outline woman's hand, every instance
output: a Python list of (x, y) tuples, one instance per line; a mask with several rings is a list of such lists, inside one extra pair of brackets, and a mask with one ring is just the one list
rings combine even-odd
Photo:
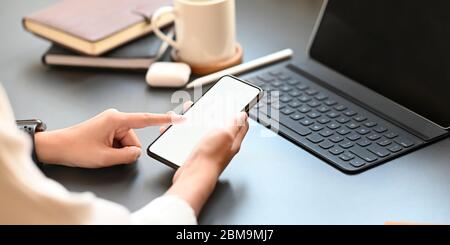
[[(165, 130), (168, 125), (183, 121), (184, 117), (171, 112), (164, 114), (136, 113), (123, 113), (113, 109), (110, 109), (89, 120), (69, 128), (53, 131), (37, 133), (35, 137), (35, 144), (38, 160), (44, 163), (89, 168), (96, 168), (135, 162), (141, 153), (141, 145), (133, 129), (157, 125), (162, 125), (161, 132)], [(194, 150), (184, 165), (177, 170), (173, 178), (173, 184), (167, 192), (168, 195), (175, 195), (187, 201), (198, 215), (201, 209), (213, 191), (220, 175), (240, 148), (242, 142), (249, 128), (247, 113), (240, 113), (229, 125), (215, 130), (203, 138)], [(191, 106), (193, 102), (188, 102), (183, 105), (185, 110)]]
[(173, 113), (165, 114), (135, 113), (126, 113), (120, 112), (114, 109), (109, 109), (89, 120), (69, 128), (53, 131), (37, 133), (35, 136), (35, 147), (38, 159), (41, 162), (49, 164), (59, 164), (70, 166), (89, 168), (98, 168), (121, 164), (131, 163), (135, 162), (141, 153), (141, 144), (133, 129), (142, 128), (149, 126), (160, 125), (167, 125), (178, 122), (183, 121), (184, 117)]
[(227, 126), (214, 130), (202, 139), (190, 156), (184, 165), (177, 170), (173, 178), (173, 184), (166, 194), (178, 196), (188, 202), (194, 210), (197, 216), (203, 206), (213, 191), (219, 176), (239, 150), (242, 142), (249, 128), (248, 121), (248, 117), (246, 113), (242, 112)]

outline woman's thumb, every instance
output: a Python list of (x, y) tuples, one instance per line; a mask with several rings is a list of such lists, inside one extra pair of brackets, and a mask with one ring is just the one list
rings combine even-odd
[(113, 164), (134, 163), (138, 158), (141, 154), (141, 148), (134, 146), (124, 146), (126, 147), (118, 148), (111, 148), (109, 154), (108, 153), (111, 163)]

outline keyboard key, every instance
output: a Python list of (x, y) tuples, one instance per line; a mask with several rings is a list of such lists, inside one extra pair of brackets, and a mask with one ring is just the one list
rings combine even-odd
[(313, 119), (317, 118), (321, 116), (319, 113), (315, 112), (311, 112), (306, 115), (311, 118), (312, 119)]
[(382, 147), (379, 146), (375, 144), (370, 146), (367, 149), (376, 155), (380, 157), (385, 157), (389, 155), (390, 153), (390, 152)]
[(324, 100), (328, 98), (329, 97), (324, 94), (321, 93), (317, 95), (316, 94), (315, 98), (320, 101)]
[(391, 142), (391, 141), (387, 139), (384, 139), (377, 142), (377, 144), (381, 146), (386, 146), (392, 143)]
[(275, 81), (276, 79), (276, 78), (269, 74), (260, 74), (262, 75), (258, 75), (257, 78), (258, 79), (264, 82), (268, 82)]
[(398, 136), (398, 134), (394, 132), (388, 132), (390, 133), (386, 133), (384, 136), (390, 139), (392, 139)]
[(274, 87), (278, 87), (284, 84), (280, 81), (274, 80), (276, 81), (271, 82), (271, 85)]
[(352, 146), (354, 147), (350, 148), (350, 152), (356, 155), (361, 158), (365, 161), (369, 162), (373, 162), (373, 161), (377, 160), (377, 156), (365, 149), (358, 146)]
[(372, 121), (369, 121), (365, 123), (364, 122), (364, 126), (369, 127), (369, 128), (373, 127), (377, 125), (377, 123)]
[(312, 120), (305, 118), (306, 119), (301, 119), (300, 122), (302, 125), (307, 126), (308, 126), (314, 123), (313, 120)]
[(333, 131), (325, 129), (326, 130), (320, 131), (322, 132), (318, 133), (324, 137), (328, 137), (334, 134)]
[(348, 111), (343, 112), (343, 114), (349, 117), (351, 117), (357, 114), (356, 112), (352, 110), (348, 110)]
[(334, 146), (334, 144), (327, 140), (325, 140), (319, 144), (320, 147), (324, 149), (328, 149)]
[(388, 150), (394, 153), (398, 152), (402, 150), (402, 147), (396, 144), (394, 144), (386, 148), (388, 149)]
[(306, 137), (306, 139), (307, 139), (313, 143), (317, 144), (318, 143), (322, 142), (324, 139), (324, 138), (317, 134), (312, 134)]
[(298, 100), (304, 103), (305, 103), (311, 100), (312, 99), (306, 96), (300, 96), (299, 98), (298, 96)]
[(318, 121), (318, 122), (322, 124), (326, 124), (326, 123), (330, 122), (330, 119), (323, 117), (316, 120)]
[(356, 130), (357, 133), (361, 135), (364, 135), (369, 133), (371, 131), (365, 128), (360, 128)]
[(341, 148), (335, 147), (334, 147), (330, 149), (329, 152), (335, 155), (338, 155), (344, 152)]
[(285, 106), (285, 104), (282, 104), (278, 102), (279, 103), (272, 103), (271, 107), (272, 105), (272, 109), (273, 108), (277, 110), (283, 109)]
[(281, 75), (277, 75), (278, 79), (282, 80), (283, 81), (289, 80), (293, 78), (292, 77), (286, 74), (279, 74)]
[(304, 136), (308, 135), (312, 133), (309, 129), (301, 125), (296, 121), (292, 120), (291, 119), (286, 117), (282, 117), (281, 119), (280, 117), (280, 124), (294, 131), (299, 134), (299, 135)]
[(342, 154), (338, 157), (341, 159), (345, 161), (348, 161), (354, 159), (355, 157), (353, 154), (349, 153), (346, 153), (348, 152)]
[(293, 97), (296, 97), (301, 95), (301, 92), (297, 91), (299, 90), (294, 90), (290, 92), (289, 91), (289, 95)]
[(285, 108), (279, 111), (285, 115), (289, 115), (295, 112), (293, 111), (295, 110), (293, 110), (289, 108)]
[(339, 128), (341, 126), (339, 124), (335, 123), (329, 123), (331, 124), (327, 125), (327, 127), (334, 130), (335, 129)]
[(354, 117), (354, 120), (358, 122), (361, 122), (366, 120), (367, 118), (363, 116), (359, 115), (359, 116)]
[(329, 140), (335, 143), (337, 143), (345, 139), (341, 136), (339, 135), (334, 135), (330, 137)]
[(291, 115), (290, 118), (297, 121), (298, 120), (302, 119), (303, 118), (305, 117), (301, 114), (299, 113), (295, 113)]
[(346, 140), (344, 141), (339, 144), (342, 148), (347, 149), (353, 146), (354, 144), (353, 142)]
[(281, 70), (271, 70), (273, 71), (269, 71), (269, 75), (270, 74), (273, 76), (277, 76), (283, 74), (283, 71)]
[(328, 117), (333, 118), (339, 117), (339, 114), (335, 112), (329, 112), (327, 115)]
[(324, 104), (328, 106), (332, 106), (337, 104), (337, 102), (333, 100), (328, 100), (324, 101)]
[(279, 90), (283, 92), (288, 92), (292, 90), (292, 88), (291, 87), (287, 85), (282, 85), (284, 86), (279, 87)]
[(299, 101), (293, 100), (295, 101), (290, 102), (288, 105), (292, 108), (296, 108), (302, 105), (301, 104)]
[(349, 129), (355, 129), (359, 127), (359, 124), (355, 123), (350, 123), (346, 125)]
[(376, 140), (380, 139), (381, 137), (379, 134), (373, 133), (368, 135), (365, 137), (373, 141)]
[(343, 105), (338, 105), (333, 108), (338, 111), (343, 111), (347, 109), (347, 107)]
[(331, 109), (329, 107), (325, 106), (319, 106), (321, 107), (317, 108), (317, 112), (318, 111), (322, 113), (325, 113), (329, 111)]
[(352, 160), (351, 159), (350, 164), (353, 166), (357, 168), (362, 166), (366, 163), (364, 161), (358, 158), (356, 158)]
[(361, 138), (361, 136), (355, 133), (352, 133), (348, 135), (347, 134), (346, 138), (352, 141), (355, 141)]
[(312, 110), (308, 107), (306, 106), (300, 106), (302, 107), (298, 108), (298, 112), (299, 111), (302, 113), (306, 113)]
[(309, 128), (314, 131), (318, 131), (323, 129), (323, 126), (318, 124), (316, 124), (310, 127)]
[(379, 126), (373, 129), (373, 130), (378, 133), (382, 133), (388, 130), (386, 128), (382, 126)]
[(336, 120), (336, 121), (342, 124), (344, 124), (350, 121), (350, 119), (346, 117), (341, 117), (337, 119)]
[(304, 84), (300, 84), (296, 86), (299, 90), (303, 91), (309, 88), (310, 87)]
[(393, 140), (395, 141), (395, 142), (400, 145), (406, 148), (410, 147), (414, 145), (414, 141), (413, 143), (411, 140), (404, 138), (400, 137)]
[(318, 91), (314, 89), (309, 89), (305, 91), (306, 94), (310, 96), (314, 96), (314, 95), (318, 94)]
[(281, 96), (279, 99), (280, 102), (287, 103), (293, 100), (289, 97), (287, 96)]
[(365, 147), (371, 144), (372, 143), (368, 140), (366, 139), (362, 139), (358, 141), (357, 144), (363, 147)]
[(295, 79), (291, 79), (287, 81), (288, 84), (293, 86), (298, 84), (301, 82)]
[(314, 107), (313, 108), (321, 105), (322, 104), (316, 101), (309, 101), (311, 102), (307, 103), (310, 107)]
[(338, 130), (337, 129), (337, 133), (339, 133), (341, 135), (345, 135), (351, 132), (349, 131), (351, 130), (345, 129), (347, 128), (343, 128)]

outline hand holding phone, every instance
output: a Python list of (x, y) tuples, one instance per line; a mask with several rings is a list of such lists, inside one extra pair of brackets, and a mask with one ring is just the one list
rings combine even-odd
[(222, 172), (228, 165), (231, 160), (238, 152), (249, 127), (248, 122), (248, 117), (246, 113), (242, 112), (228, 125), (222, 127), (207, 134), (194, 148), (186, 162), (176, 172), (173, 178), (173, 184), (166, 194), (177, 196), (188, 202), (198, 216), (202, 207), (213, 191), (219, 177)]
[(212, 192), (219, 176), (240, 148), (242, 141), (248, 130), (248, 117), (246, 113), (258, 100), (262, 95), (262, 90), (250, 84), (230, 76), (226, 76), (221, 79), (184, 114), (187, 119), (184, 123), (171, 126), (162, 133), (148, 148), (148, 154), (168, 165), (178, 169), (173, 178), (173, 184), (166, 194), (177, 196), (189, 203), (197, 215)]
[(185, 114), (185, 122), (171, 126), (152, 143), (147, 149), (148, 155), (174, 168), (177, 168), (183, 165), (197, 144), (201, 142), (201, 139), (209, 133), (226, 125), (240, 112), (249, 110), (252, 106), (256, 104), (263, 92), (260, 88), (231, 76), (224, 76), (213, 86), (195, 103), (191, 107)]

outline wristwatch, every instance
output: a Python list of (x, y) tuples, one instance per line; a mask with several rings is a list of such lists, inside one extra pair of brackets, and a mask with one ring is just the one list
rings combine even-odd
[(16, 123), (19, 129), (30, 135), (33, 145), (32, 143), (33, 148), (32, 153), (32, 158), (35, 163), (39, 163), (38, 159), (37, 158), (35, 147), (35, 134), (39, 132), (42, 132), (46, 130), (46, 124), (41, 121), (42, 120), (36, 119), (28, 119), (26, 120), (16, 120)]

